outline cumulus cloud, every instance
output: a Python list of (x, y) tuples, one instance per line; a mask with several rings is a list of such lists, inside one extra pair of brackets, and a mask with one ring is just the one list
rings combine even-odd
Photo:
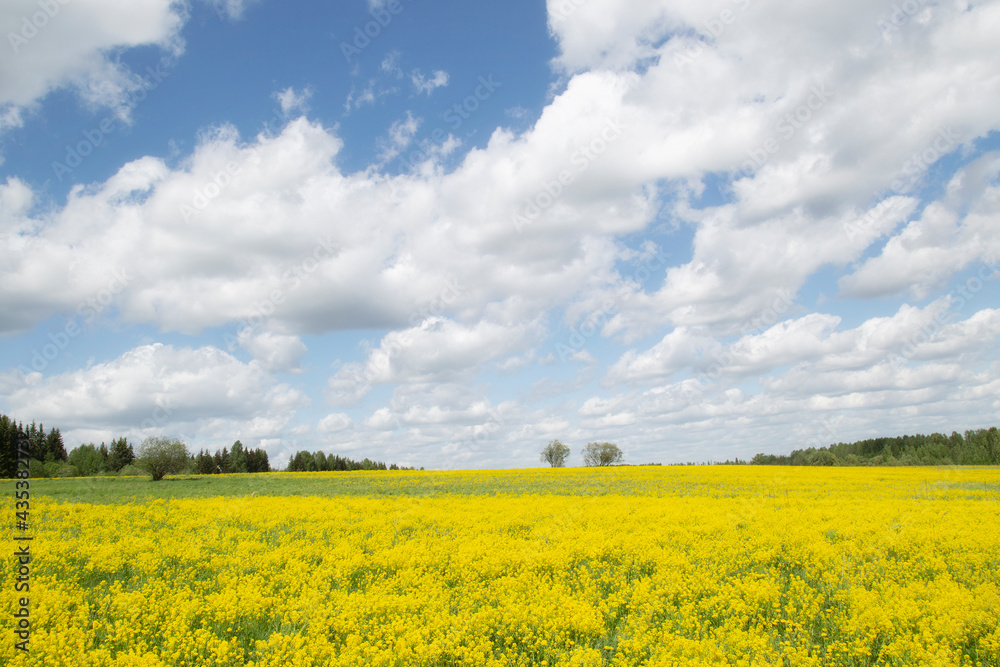
[(867, 260), (853, 272), (839, 279), (843, 295), (849, 297), (878, 297), (909, 290), (916, 298), (924, 298), (934, 290), (944, 287), (952, 276), (969, 265), (978, 262), (988, 267), (1000, 263), (1000, 239), (995, 232), (997, 221), (1000, 216), (1000, 187), (996, 183), (1000, 168), (1000, 152), (990, 152), (957, 172), (946, 187), (946, 197), (926, 207), (919, 219), (911, 221), (885, 245), (880, 254)]
[[(922, 308), (903, 304), (893, 316), (870, 318), (854, 329), (840, 330), (841, 317), (817, 312), (777, 323), (763, 331), (747, 334), (728, 344), (722, 344), (715, 338), (683, 328), (675, 329), (647, 351), (628, 350), (608, 372), (609, 380), (642, 386), (653, 382), (662, 383), (683, 372), (696, 376), (703, 385), (748, 377), (763, 377), (783, 367), (796, 367), (802, 376), (817, 378), (828, 372), (865, 369), (891, 362), (898, 364), (910, 359), (945, 358), (981, 347), (966, 332), (986, 333), (983, 323), (993, 321), (996, 311), (980, 310), (964, 321), (959, 321), (953, 297), (945, 296)], [(988, 347), (991, 336), (987, 335), (980, 342)]]
[[(935, 319), (958, 302), (948, 297), (923, 306), (894, 302), (895, 313), (846, 326), (841, 313), (820, 312), (806, 285), (831, 273), (842, 298), (933, 298), (960, 273), (997, 260), (997, 155), (984, 154), (960, 168), (940, 196), (923, 188), (932, 165), (976, 153), (976, 140), (998, 130), (1000, 52), (994, 46), (1000, 2), (934, 4), (897, 31), (878, 28), (892, 8), (863, 3), (693, 2), (630, 0), (548, 1), (560, 85), (533, 125), (521, 133), (501, 128), (455, 162), (431, 150), (406, 173), (392, 176), (383, 165), (411, 146), (420, 122), (411, 113), (390, 126), (376, 165), (350, 174), (337, 165), (346, 138), (304, 114), (275, 132), (247, 138), (225, 125), (206, 130), (189, 156), (134, 159), (105, 181), (73, 188), (65, 203), (36, 211), (39, 192), (14, 175), (0, 186), (0, 243), (10, 251), (0, 263), (0, 333), (23, 332), (54, 316), (70, 316), (109, 285), (111, 267), (130, 277), (109, 309), (118, 320), (185, 334), (250, 322), (244, 348), (255, 358), (249, 365), (214, 356), (207, 365), (255, 381), (245, 429), (263, 441), (280, 435), (283, 419), (261, 395), (275, 390), (294, 406), (294, 391), (275, 389), (269, 374), (297, 370), (305, 352), (302, 336), (348, 330), (378, 330), (377, 342), (335, 364), (326, 387), (329, 402), (352, 405), (385, 386), (389, 404), (312, 420), (332, 447), (361, 448), (366, 438), (393, 452), (396, 435), (446, 461), (497, 460), (561, 429), (580, 439), (621, 430), (638, 457), (672, 434), (687, 444), (705, 436), (737, 448), (739, 425), (750, 442), (764, 442), (775, 427), (802, 438), (815, 436), (818, 421), (800, 429), (793, 415), (855, 409), (865, 413), (838, 427), (845, 439), (875, 423), (913, 424), (912, 408), (933, 404), (935, 418), (989, 413), (997, 376), (980, 342), (997, 322), (985, 302), (967, 308), (960, 323)], [(174, 50), (183, 16), (175, 3), (147, 1), (137, 22), (71, 36), (67, 50), (29, 81), (17, 74), (4, 84), (0, 125), (15, 126), (25, 107), (57, 87), (71, 86), (106, 106), (129, 89), (129, 72), (106, 69), (105, 48), (143, 43)], [(511, 374), (553, 361), (540, 351), (597, 312), (599, 325), (586, 347), (573, 347), (572, 358), (594, 375), (546, 384), (518, 399), (489, 396), (480, 377), (495, 368)], [(348, 113), (398, 91), (374, 79), (351, 90), (344, 108)], [(630, 278), (636, 246), (674, 255), (645, 278)], [(307, 113), (308, 89), (287, 88), (276, 96), (284, 111)], [(410, 83), (427, 94), (448, 81), (445, 71), (414, 73)], [(405, 78), (397, 53), (389, 53), (379, 71), (395, 85)], [(611, 342), (628, 346), (602, 377), (597, 374)], [(117, 83), (104, 99), (85, 83), (97, 75)], [(15, 407), (42, 400), (25, 386), (10, 393)], [(574, 394), (570, 401), (538, 407), (555, 386)], [(24, 48), (43, 45), (61, 34), (54, 21)], [(591, 378), (622, 394), (585, 396)], [(103, 26), (103, 9), (73, 10)], [(139, 413), (126, 402), (120, 414)]]
[[(608, 232), (640, 229), (651, 211), (641, 188), (624, 207), (614, 191), (598, 193), (582, 185), (561, 197), (557, 216), (519, 232), (512, 220), (524, 196), (532, 197), (567, 158), (553, 147), (551, 138), (534, 134), (516, 141), (499, 131), (484, 150), (474, 150), (453, 173), (418, 173), (390, 177), (363, 173), (343, 174), (333, 163), (344, 142), (331, 131), (303, 117), (289, 122), (279, 133), (245, 140), (226, 125), (205, 134), (192, 154), (173, 168), (153, 157), (136, 159), (103, 183), (72, 189), (66, 205), (34, 218), (24, 207), (11, 212), (9, 226), (39, 230), (28, 237), (4, 231), (4, 241), (19, 251), (0, 271), (4, 277), (0, 300), (38, 303), (49, 312), (20, 313), (7, 331), (27, 324), (21, 320), (69, 312), (106, 283), (105, 266), (121, 267), (135, 277), (117, 304), (125, 321), (144, 322), (187, 333), (260, 315), (260, 310), (274, 310), (267, 318), (292, 336), (341, 329), (408, 326), (413, 310), (434, 301), (446, 280), (454, 278), (471, 286), (462, 301), (464, 321), (474, 321), (492, 307), (508, 318), (533, 320), (548, 307), (570, 300), (594, 274), (618, 278), (609, 268)], [(571, 136), (592, 136), (601, 132), (601, 120), (582, 122)], [(76, 261), (61, 263), (63, 272), (52, 272), (53, 258), (68, 257), (71, 248)], [(485, 270), (478, 257), (495, 257)], [(295, 221), (279, 228), (274, 220)], [(598, 178), (596, 165), (585, 173)], [(30, 194), (17, 186), (22, 201)]]
[(331, 413), (320, 420), (317, 427), (320, 433), (334, 433), (342, 431), (353, 426), (353, 422), (347, 414), (343, 413)]
[(439, 317), (430, 317), (417, 326), (389, 333), (381, 341), (378, 347), (369, 352), (365, 361), (344, 364), (330, 380), (328, 395), (333, 403), (357, 401), (374, 386), (436, 382), (451, 383), (461, 379), (469, 380), (486, 363), (519, 351), (541, 332), (536, 322), (525, 322), (506, 325), (484, 319), (470, 325)]
[(111, 54), (118, 50), (143, 46), (157, 46), (173, 57), (184, 51), (180, 31), (187, 18), (184, 6), (171, 0), (137, 0), (133, 2), (78, 3), (56, 3), (52, 11), (44, 11), (35, 0), (12, 0), (0, 6), (0, 31), (10, 43), (0, 53), (0, 110), (6, 108), (0, 126), (18, 126), (20, 109), (30, 107), (54, 90), (65, 88), (73, 89), (87, 102), (96, 106), (115, 109), (122, 118), (128, 118), (129, 96), (143, 85), (139, 76), (119, 63)]
[(532, 445), (524, 440), (526, 415), (514, 401), (492, 402), (476, 390), (471, 390), (466, 384), (448, 383), (432, 384), (418, 383), (396, 391), (387, 405), (374, 411), (364, 422), (372, 440), (390, 442), (393, 434), (399, 432), (405, 434), (409, 451), (425, 456), (449, 460), (447, 467), (460, 467), (464, 465), (508, 467), (512, 457), (522, 456), (529, 450), (533, 459), (537, 454)]
[(309, 403), (303, 394), (287, 385), (277, 383), (254, 364), (243, 364), (225, 352), (211, 347), (194, 349), (174, 347), (157, 343), (131, 349), (115, 359), (83, 369), (47, 376), (37, 373), (22, 375), (15, 386), (7, 383), (4, 400), (13, 414), (30, 414), (39, 421), (59, 424), (67, 438), (82, 440), (126, 435), (135, 439), (169, 432), (174, 435), (205, 434), (226, 429), (244, 439), (245, 443), (279, 435), (298, 409)]
[(300, 364), (303, 356), (308, 349), (298, 336), (281, 335), (267, 332), (256, 334), (240, 338), (240, 345), (250, 352), (261, 366), (269, 372), (283, 372), (298, 373), (302, 371)]
[(19, 232), (29, 230), (19, 227), (28, 221), (26, 215), (30, 209), (34, 200), (34, 193), (23, 181), (16, 177), (8, 176), (6, 184), (0, 184), (0, 229), (12, 229)]

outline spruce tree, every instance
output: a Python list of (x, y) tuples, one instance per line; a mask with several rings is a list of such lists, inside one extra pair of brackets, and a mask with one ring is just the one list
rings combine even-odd
[(46, 457), (51, 456), (54, 461), (67, 461), (67, 452), (59, 429), (55, 428), (50, 432), (46, 438)]
[(13, 478), (16, 476), (18, 431), (16, 424), (6, 415), (0, 414), (0, 477), (5, 478)]

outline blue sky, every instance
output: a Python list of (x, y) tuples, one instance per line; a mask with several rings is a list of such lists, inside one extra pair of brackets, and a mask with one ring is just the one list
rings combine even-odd
[(563, 0), (503, 3), (189, 1), (11, 0), (0, 13), (0, 371), (0, 412), (62, 428), (67, 445), (160, 435), (180, 437), (193, 449), (243, 444), (264, 447), (278, 466), (300, 448), (435, 468), (539, 466), (538, 451), (553, 438), (570, 445), (572, 465), (590, 440), (618, 442), (631, 463), (718, 460), (883, 435), (979, 428), (997, 423), (1000, 229), (1000, 50), (994, 46), (1000, 3), (784, 3), (764, 1)]

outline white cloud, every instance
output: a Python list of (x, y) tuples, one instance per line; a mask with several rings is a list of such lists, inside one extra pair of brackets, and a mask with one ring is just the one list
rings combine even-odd
[(69, 441), (98, 437), (107, 440), (120, 434), (139, 439), (147, 435), (167, 433), (186, 437), (207, 438), (216, 433), (223, 439), (236, 435), (249, 445), (253, 441), (278, 435), (298, 409), (309, 403), (305, 396), (287, 385), (277, 384), (253, 364), (243, 364), (225, 352), (211, 347), (192, 349), (154, 344), (135, 348), (108, 362), (95, 364), (88, 368), (45, 377), (34, 373), (13, 386), (8, 383), (4, 399), (11, 413), (31, 415), (42, 422), (58, 423)]
[(538, 453), (524, 441), (526, 416), (513, 401), (494, 404), (470, 387), (461, 384), (447, 383), (428, 384), (420, 383), (396, 390), (389, 404), (374, 411), (365, 421), (366, 433), (363, 437), (370, 444), (383, 442), (390, 446), (395, 433), (401, 432), (406, 440), (406, 450), (417, 459), (433, 457), (450, 461), (448, 467), (489, 466), (502, 467), (509, 466), (512, 455), (523, 455), (529, 452), (533, 460)]
[[(4, 105), (0, 104), (0, 134), (8, 130), (23, 126), (22, 108), (12, 105)], [(0, 165), (2, 162), (2, 156), (0, 156)]]
[[(986, 351), (996, 313), (973, 301), (961, 323), (935, 320), (958, 300), (940, 299), (845, 326), (841, 315), (817, 312), (808, 282), (832, 273), (843, 297), (936, 296), (958, 273), (997, 259), (997, 156), (991, 153), (963, 167), (934, 202), (920, 188), (945, 155), (958, 160), (998, 126), (1000, 53), (994, 45), (1000, 2), (934, 5), (894, 34), (882, 35), (877, 24), (892, 8), (868, 4), (614, 0), (549, 1), (550, 29), (560, 49), (555, 65), (565, 80), (532, 127), (521, 133), (500, 129), (453, 165), (434, 150), (401, 176), (381, 172), (379, 163), (350, 174), (338, 166), (345, 140), (333, 129), (302, 115), (273, 135), (242, 137), (227, 125), (207, 130), (192, 153), (171, 162), (148, 156), (128, 163), (106, 181), (73, 188), (64, 205), (35, 209), (40, 193), (14, 175), (0, 189), (0, 245), (10, 250), (0, 265), (0, 333), (24, 332), (53, 317), (74, 317), (80, 305), (108, 288), (112, 268), (130, 276), (103, 316), (187, 334), (254, 321), (244, 346), (256, 359), (248, 365), (214, 356), (207, 366), (257, 381), (243, 413), (198, 423), (202, 433), (222, 433), (229, 419), (245, 419), (244, 431), (265, 442), (282, 436), (286, 416), (273, 403), (296, 405), (296, 391), (274, 389), (268, 372), (296, 370), (305, 351), (301, 336), (347, 330), (378, 330), (378, 342), (358, 355), (346, 350), (327, 384), (332, 403), (362, 401), (376, 385), (391, 393), (391, 404), (321, 417), (318, 428), (331, 446), (364, 450), (367, 439), (391, 453), (401, 437), (439, 462), (502, 461), (542, 438), (627, 435), (630, 453), (655, 461), (656, 444), (675, 434), (682, 447), (711, 436), (727, 448), (768, 441), (776, 427), (789, 435), (774, 446), (815, 435), (818, 421), (796, 426), (795, 415), (854, 410), (857, 416), (837, 422), (845, 439), (875, 424), (910, 425), (915, 409), (941, 420), (995, 413), (996, 370)], [(136, 81), (101, 55), (114, 45), (153, 44), (176, 50), (181, 5), (146, 2), (144, 20), (76, 36), (37, 79), (3, 78), (2, 125), (16, 126), (31, 103), (56, 87), (73, 86), (94, 104), (114, 105)], [(590, 343), (572, 350), (577, 378), (539, 380), (523, 400), (493, 398), (483, 377), (491, 372), (523, 373), (554, 358), (539, 352), (592, 315), (613, 299)], [(630, 278), (631, 246), (644, 244), (682, 257), (643, 279)], [(378, 155), (382, 165), (412, 145), (420, 120), (409, 114), (392, 125)], [(347, 113), (399, 91), (374, 78), (350, 91)], [(559, 391), (584, 393), (593, 379), (628, 391), (536, 407)], [(308, 91), (288, 88), (275, 95), (285, 113), (305, 110)], [(405, 80), (398, 53), (390, 52), (379, 69), (382, 79)], [(442, 71), (410, 81), (427, 94), (448, 81)], [(47, 405), (26, 386), (12, 390), (16, 406)], [(44, 46), (58, 34), (56, 19), (26, 47)], [(630, 346), (603, 376), (596, 375), (621, 341)], [(137, 411), (127, 402), (94, 418)], [(78, 16), (111, 16), (88, 5)], [(890, 361), (913, 345), (901, 367)], [(719, 22), (723, 9), (733, 11), (734, 22)], [(107, 90), (89, 84), (98, 79), (113, 81)]]
[[(862, 233), (838, 238), (829, 229), (845, 224), (895, 184), (909, 161), (939, 143), (942, 131), (955, 138), (934, 149), (935, 160), (997, 126), (988, 109), (1000, 102), (1000, 91), (991, 72), (1000, 64), (1000, 54), (986, 46), (988, 31), (1000, 15), (996, 2), (968, 8), (936, 4), (926, 21), (907, 26), (906, 39), (889, 45), (877, 30), (877, 21), (890, 9), (861, 3), (810, 6), (807, 13), (777, 2), (728, 3), (593, 1), (583, 4), (550, 1), (550, 26), (563, 52), (557, 62), (572, 76), (564, 93), (545, 109), (537, 127), (546, 129), (549, 118), (558, 119), (565, 99), (573, 110), (590, 109), (578, 95), (584, 83), (605, 82), (605, 104), (627, 129), (616, 145), (628, 159), (602, 158), (599, 164), (616, 167), (604, 183), (670, 180), (682, 195), (696, 192), (706, 172), (739, 174), (728, 190), (734, 201), (721, 210), (698, 213), (688, 210), (683, 195), (672, 213), (698, 226), (693, 262), (673, 270), (654, 311), (675, 314), (660, 323), (689, 324), (749, 317), (758, 305), (735, 285), (754, 285), (757, 291), (797, 290), (804, 278), (825, 265), (856, 261), (864, 249), (906, 215), (901, 208), (887, 221), (867, 220)], [(938, 93), (953, 67), (966, 67), (971, 77), (949, 97)], [(721, 10), (730, 10), (736, 21), (724, 25), (717, 21)], [(653, 304), (637, 302), (637, 307), (648, 311)], [(751, 259), (767, 252), (767, 263)]]
[(342, 431), (351, 427), (354, 425), (350, 417), (344, 413), (331, 413), (320, 420), (317, 427), (318, 431), (322, 433), (334, 433)]
[(359, 90), (353, 85), (344, 104), (345, 115), (350, 113), (364, 106), (375, 104), (378, 100), (395, 94), (400, 91), (398, 87), (388, 86), (384, 86), (376, 79), (370, 79), (364, 87)]
[(273, 97), (279, 102), (283, 115), (287, 117), (297, 110), (303, 114), (307, 113), (309, 109), (308, 102), (313, 93), (310, 88), (306, 88), (300, 91), (296, 91), (293, 87), (289, 87), (281, 91), (274, 93)]
[(694, 366), (699, 360), (701, 350), (711, 344), (711, 338), (694, 336), (683, 326), (670, 332), (658, 343), (642, 354), (630, 349), (608, 370), (608, 379), (613, 382), (639, 383), (644, 384), (668, 379), (681, 369)]
[(250, 5), (254, 4), (258, 0), (202, 0), (213, 8), (219, 16), (232, 20), (237, 20), (242, 19), (245, 12)]
[(420, 126), (421, 119), (415, 117), (408, 111), (405, 119), (394, 121), (390, 127), (388, 140), (381, 140), (379, 154), (382, 164), (394, 159), (410, 145)]
[(367, 87), (359, 92), (353, 85), (344, 104), (345, 114), (357, 109), (366, 104), (373, 104), (375, 101), (375, 81), (370, 81)]
[(395, 78), (399, 79), (403, 78), (404, 74), (399, 63), (401, 56), (400, 51), (392, 50), (386, 54), (380, 65), (380, 71)]
[(445, 72), (441, 70), (435, 70), (432, 77), (427, 78), (418, 70), (414, 70), (411, 74), (411, 80), (418, 94), (425, 93), (429, 96), (434, 89), (448, 85), (449, 80), (449, 75)]
[(430, 317), (414, 327), (389, 333), (381, 341), (378, 347), (371, 351), (364, 362), (344, 364), (330, 380), (328, 395), (333, 402), (354, 402), (375, 385), (441, 382), (445, 383), (471, 379), (471, 375), (487, 363), (519, 350), (540, 333), (537, 323), (528, 322), (506, 325), (484, 319), (470, 326), (439, 317)]
[(0, 184), (0, 230), (10, 230), (15, 232), (28, 231), (21, 227), (27, 220), (27, 215), (31, 208), (34, 198), (34, 193), (23, 181), (16, 177), (8, 176), (6, 184)]
[[(188, 333), (257, 316), (265, 309), (279, 331), (292, 335), (340, 329), (407, 326), (414, 309), (433, 302), (450, 277), (471, 285), (463, 300), (463, 321), (482, 319), (488, 308), (499, 308), (507, 319), (529, 321), (593, 285), (594, 275), (617, 281), (608, 231), (640, 229), (651, 212), (644, 196), (623, 206), (613, 191), (600, 194), (582, 186), (561, 196), (557, 219), (543, 221), (519, 234), (511, 219), (523, 197), (533, 195), (567, 158), (544, 136), (530, 135), (515, 143), (499, 132), (485, 149), (473, 151), (453, 174), (419, 173), (389, 178), (376, 174), (342, 174), (333, 163), (344, 142), (320, 125), (301, 118), (289, 122), (276, 136), (260, 135), (247, 144), (228, 126), (206, 133), (193, 153), (172, 169), (154, 157), (131, 162), (103, 184), (73, 188), (66, 204), (35, 219), (22, 210), (7, 225), (39, 231), (29, 236), (4, 235), (4, 241), (19, 252), (1, 270), (0, 302), (31, 302), (37, 310), (4, 309), (18, 318), (4, 325), (9, 332), (54, 314), (73, 312), (80, 301), (105, 288), (105, 267), (120, 267), (135, 277), (117, 301), (124, 321), (145, 322)], [(582, 137), (601, 130), (599, 118), (577, 129)], [(496, 257), (485, 270), (478, 257)], [(294, 221), (277, 227), (275, 220)]]
[[(495, 367), (501, 372), (511, 374), (517, 374), (522, 368), (528, 368), (537, 364), (544, 365), (549, 365), (555, 362), (555, 356), (551, 353), (545, 355), (541, 355), (533, 348), (521, 355), (515, 355), (508, 357), (502, 361), (496, 362)], [(589, 364), (596, 364), (597, 360), (584, 350), (582, 350), (574, 354), (574, 360)]]
[(518, 104), (518, 106), (512, 107), (504, 110), (505, 115), (516, 120), (524, 120), (530, 117), (529, 111)]
[[(750, 333), (727, 345), (720, 344), (715, 337), (698, 334), (684, 328), (675, 329), (646, 352), (630, 350), (608, 371), (609, 380), (642, 386), (670, 380), (674, 375), (685, 371), (698, 378), (702, 385), (751, 377), (763, 377), (781, 367), (797, 367), (804, 377), (820, 378), (823, 373), (871, 368), (900, 358), (951, 357), (979, 346), (973, 337), (963, 333), (969, 326), (979, 333), (985, 333), (982, 320), (992, 321), (990, 310), (979, 311), (964, 322), (952, 323), (958, 314), (948, 309), (954, 305), (950, 297), (943, 297), (921, 309), (904, 304), (893, 316), (872, 318), (853, 329), (838, 331), (842, 319), (832, 315), (813, 313), (778, 323), (759, 333)], [(990, 336), (981, 340), (987, 345)]]
[(301, 372), (301, 359), (308, 349), (298, 336), (282, 335), (268, 332), (241, 337), (239, 341), (241, 346), (250, 352), (267, 372), (284, 372), (297, 373)]
[(909, 290), (918, 298), (923, 298), (934, 290), (942, 288), (954, 274), (975, 262), (994, 264), (1000, 261), (1000, 237), (996, 233), (1000, 212), (1000, 186), (995, 184), (1000, 168), (1000, 152), (991, 152), (959, 171), (948, 184), (945, 198), (926, 207), (919, 219), (909, 222), (902, 231), (889, 240), (878, 256), (868, 259), (854, 272), (840, 279), (840, 286), (845, 297), (877, 297)]
[(0, 52), (0, 110), (5, 108), (3, 126), (17, 126), (19, 109), (30, 107), (54, 90), (65, 88), (73, 89), (87, 102), (95, 106), (113, 108), (123, 120), (128, 118), (129, 99), (142, 85), (139, 76), (125, 68), (110, 55), (119, 50), (143, 46), (157, 46), (172, 56), (178, 56), (183, 50), (180, 31), (187, 17), (184, 5), (170, 0), (137, 0), (129, 2), (90, 2), (56, 3), (52, 12), (41, 11), (35, 0), (11, 0), (0, 6), (0, 32), (9, 43)]

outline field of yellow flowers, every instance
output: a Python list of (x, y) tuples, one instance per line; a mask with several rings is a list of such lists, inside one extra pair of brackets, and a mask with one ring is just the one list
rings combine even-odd
[[(123, 502), (68, 502), (36, 496), (31, 593), (32, 632), (29, 653), (18, 650), (8, 611), (3, 624), (0, 665), (114, 666), (539, 665), (999, 665), (1000, 656), (1000, 469), (775, 468), (750, 465), (470, 472), (282, 473), (314, 490), (343, 476), (380, 490), (375, 495), (269, 495), (140, 499)], [(15, 609), (14, 567), (5, 566), (0, 594), (4, 610)]]

